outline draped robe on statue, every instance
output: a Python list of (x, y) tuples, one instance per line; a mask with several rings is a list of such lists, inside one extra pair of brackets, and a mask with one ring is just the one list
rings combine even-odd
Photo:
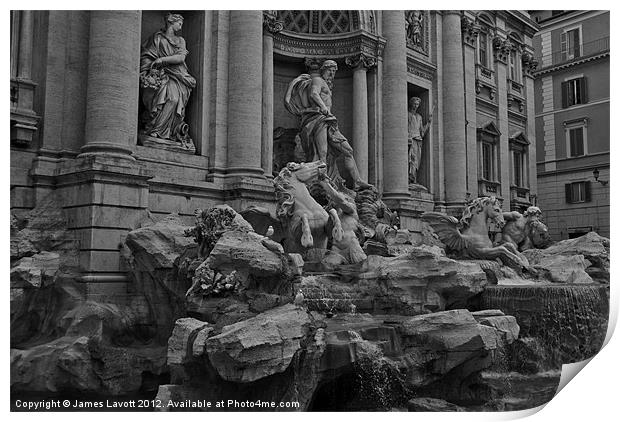
[[(310, 87), (312, 78), (309, 74), (302, 74), (290, 83), (284, 99), (285, 106), (288, 111), (300, 118), (300, 134), (301, 144), (307, 161), (314, 161), (319, 159), (318, 152), (318, 148), (315, 141), (317, 132), (326, 127), (327, 128), (328, 148), (327, 157), (328, 175), (332, 180), (336, 180), (340, 175), (338, 159), (343, 155), (352, 156), (353, 151), (346, 138), (338, 129), (338, 124), (337, 119), (333, 114), (324, 115), (317, 106), (311, 107), (307, 107), (304, 103), (303, 99)], [(345, 171), (342, 176), (348, 176)]]
[(151, 68), (152, 62), (158, 58), (181, 55), (185, 57), (188, 53), (183, 37), (178, 37), (176, 43), (166, 36), (165, 32), (159, 31), (150, 37), (142, 47), (140, 69), (142, 84), (142, 98), (146, 111), (144, 133), (150, 136), (186, 143), (191, 143), (188, 131), (188, 125), (184, 122), (185, 110), (191, 91), (196, 85), (196, 81), (189, 73), (185, 62), (177, 64), (167, 64)]

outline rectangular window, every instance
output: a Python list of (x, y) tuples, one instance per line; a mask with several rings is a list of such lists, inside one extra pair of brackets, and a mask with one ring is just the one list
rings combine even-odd
[(566, 195), (566, 203), (576, 203), (589, 202), (591, 201), (590, 192), (590, 181), (584, 181), (580, 182), (576, 182), (570, 183), (565, 185)]
[(561, 34), (561, 53), (563, 61), (570, 60), (574, 59), (581, 56), (580, 28), (574, 28), (576, 29), (569, 30)]
[(524, 170), (524, 159), (523, 152), (519, 151), (513, 151), (513, 184), (519, 187), (523, 187), (525, 185), (523, 180)]
[(483, 66), (488, 67), (487, 45), (488, 45), (487, 37), (486, 33), (482, 32), (481, 32), (478, 37), (479, 63)]
[(580, 104), (585, 104), (587, 100), (586, 78), (584, 77), (574, 79), (562, 82), (562, 107), (565, 108), (575, 105)]
[(514, 81), (519, 81), (518, 77), (517, 60), (517, 52), (513, 49), (510, 53), (510, 79)]
[(584, 127), (577, 127), (568, 129), (569, 143), (569, 149), (570, 147), (569, 156), (572, 157), (576, 157), (585, 155), (584, 142)]
[(494, 156), (493, 145), (488, 143), (482, 143), (482, 165), (483, 173), (482, 175), (484, 180), (490, 181), (495, 181), (494, 172)]

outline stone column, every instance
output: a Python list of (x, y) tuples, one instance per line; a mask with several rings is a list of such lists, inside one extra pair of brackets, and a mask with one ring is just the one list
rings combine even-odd
[(128, 232), (136, 228), (147, 215), (149, 196), (148, 174), (139, 162), (131, 155), (137, 141), (141, 11), (91, 11), (90, 16), (85, 134), (86, 142), (76, 160), (65, 160), (59, 168), (56, 179), (56, 196), (61, 199), (68, 215), (68, 227), (80, 242), (79, 266), (82, 273), (81, 280), (87, 284), (87, 298), (95, 300), (101, 294), (120, 300), (126, 292), (126, 269), (120, 259), (119, 248)]
[(14, 48), (11, 53), (16, 57), (12, 57), (11, 86), (11, 140), (13, 145), (24, 147), (30, 146), (34, 133), (37, 129), (39, 117), (33, 110), (34, 98), (34, 91), (37, 85), (32, 80), (32, 65), (34, 30), (33, 11), (23, 10), (25, 11), (13, 11), (17, 15), (13, 22), (18, 24), (18, 33), (13, 33), (18, 39), (13, 41)]
[(33, 43), (33, 12), (28, 10), (20, 11), (21, 18), (19, 36), (19, 50), (18, 71), (17, 75), (19, 79), (31, 80), (32, 57)]
[(131, 155), (137, 140), (140, 38), (141, 11), (109, 11), (91, 11), (87, 91), (85, 136), (86, 144), (81, 148), (82, 156), (97, 154), (132, 159)]
[(442, 57), (443, 65), (442, 73), (443, 93), (444, 160), (446, 196), (446, 206), (460, 207), (465, 202), (466, 188), (466, 174), (465, 113), (463, 95), (464, 91), (463, 68), (463, 56), (461, 32), (461, 16), (459, 11), (444, 11), (442, 27), (443, 47)]
[(273, 97), (274, 93), (273, 34), (283, 30), (283, 23), (276, 20), (276, 11), (263, 11), (263, 22), (264, 30), (263, 34), (262, 89), (262, 122), (261, 145), (261, 166), (264, 171), (265, 176), (272, 177), (273, 157), (273, 129), (274, 111)]
[(232, 175), (261, 176), (265, 173), (261, 166), (262, 148), (261, 138), (263, 79), (262, 73), (263, 59), (263, 18), (261, 10), (247, 11), (237, 10), (230, 12), (229, 55), (228, 126), (228, 160), (227, 173)]
[(368, 102), (367, 79), (367, 69), (376, 66), (376, 60), (363, 54), (359, 54), (346, 58), (346, 63), (354, 69), (353, 78), (353, 121), (352, 144), (355, 160), (362, 180), (368, 182)]
[(408, 185), (407, 104), (407, 82), (406, 41), (404, 11), (400, 10), (383, 10), (382, 15), (382, 35), (387, 41), (384, 53), (383, 70), (383, 174), (384, 198), (409, 198)]

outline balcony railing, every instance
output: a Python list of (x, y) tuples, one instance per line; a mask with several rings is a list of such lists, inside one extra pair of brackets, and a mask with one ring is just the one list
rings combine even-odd
[(580, 44), (579, 48), (574, 48), (563, 50), (556, 50), (551, 53), (537, 58), (540, 64), (541, 68), (559, 64), (578, 60), (582, 58), (609, 51), (610, 47), (609, 41), (609, 37), (599, 39), (586, 43)]

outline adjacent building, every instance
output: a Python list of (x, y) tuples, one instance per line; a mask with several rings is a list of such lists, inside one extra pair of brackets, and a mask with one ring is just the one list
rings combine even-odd
[(539, 66), (535, 73), (538, 198), (537, 202), (544, 212), (544, 217), (554, 240), (577, 237), (593, 230), (608, 238), (610, 234), (610, 138), (610, 78), (609, 11), (532, 11), (532, 16), (542, 28), (533, 39)]
[[(362, 178), (377, 186), (388, 206), (399, 212), (403, 226), (417, 231), (421, 212), (436, 210), (458, 215), (469, 198), (491, 195), (504, 199), (504, 209), (523, 210), (537, 198), (553, 222), (554, 206), (543, 204), (536, 185), (535, 68), (533, 37), (538, 28), (527, 13), (518, 11), (324, 11), (203, 11), (182, 11), (187, 69), (196, 81), (185, 110), (188, 135), (193, 141), (192, 148), (146, 139), (141, 132), (141, 83), (140, 65), (141, 45), (163, 26), (165, 11), (15, 11), (11, 13), (11, 210), (16, 214), (33, 208), (51, 193), (67, 213), (69, 227), (80, 242), (80, 261), (85, 281), (92, 283), (116, 283), (126, 279), (118, 248), (127, 232), (137, 227), (147, 214), (156, 219), (174, 212), (191, 222), (194, 210), (226, 202), (238, 210), (256, 204), (274, 209), (273, 173), (290, 157), (295, 157), (295, 137), (300, 122), (284, 108), (283, 100), (289, 83), (303, 73), (316, 72), (325, 58), (335, 60), (339, 66), (333, 89), (333, 113), (338, 119), (340, 130), (351, 142)], [(408, 98), (415, 96), (423, 100), (419, 112), (425, 123), (433, 113), (432, 124), (423, 141), (422, 156), (416, 184), (408, 184)], [(538, 155), (545, 170), (540, 177), (562, 177), (564, 147), (558, 135), (552, 139), (540, 126), (539, 136), (549, 142), (549, 155)], [(583, 132), (582, 152), (587, 159), (609, 150), (596, 140), (604, 123), (592, 115)], [(604, 87), (589, 83), (588, 102), (608, 109), (608, 98), (603, 102)], [(549, 74), (556, 105), (541, 112), (541, 120), (560, 108), (560, 84)], [(580, 104), (570, 116), (554, 118), (566, 120), (570, 130), (586, 118)], [(551, 42), (543, 41), (543, 54), (552, 52)], [(571, 95), (581, 95), (582, 85), (574, 85)], [(544, 70), (556, 63), (542, 58)], [(580, 78), (596, 78), (584, 69)], [(604, 178), (608, 169), (596, 162)], [(589, 199), (598, 198), (598, 184)]]

